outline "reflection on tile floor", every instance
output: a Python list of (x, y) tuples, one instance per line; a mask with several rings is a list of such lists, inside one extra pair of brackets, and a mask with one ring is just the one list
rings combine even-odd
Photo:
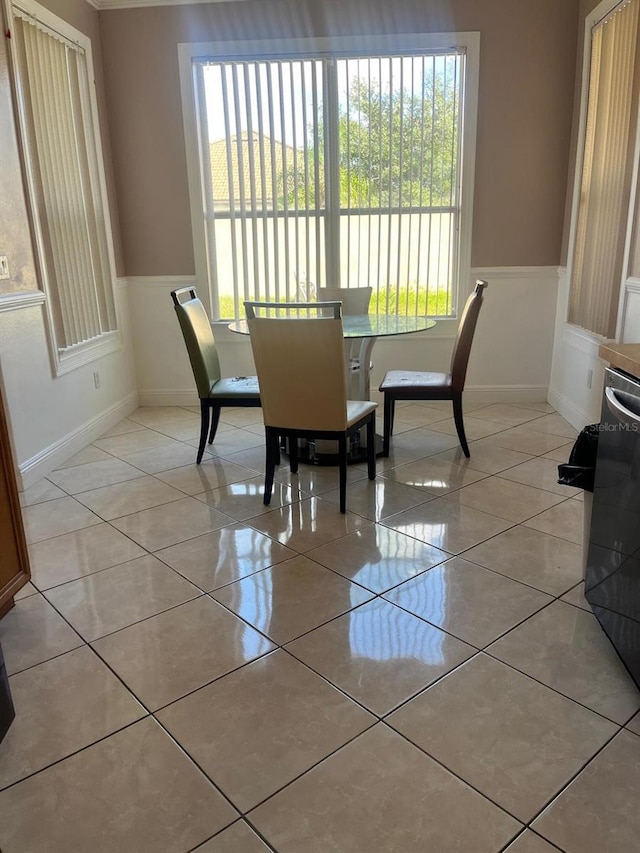
[(337, 512), (337, 471), (302, 466), (295, 476), (282, 458), (270, 509), (261, 503), (264, 460), (259, 409), (224, 412), (218, 437), (196, 467), (197, 411), (187, 407), (140, 408), (21, 496), (32, 566), (32, 580), (0, 623), (0, 634), (18, 717), (0, 748), (0, 848), (8, 853), (83, 853), (125, 849), (141, 853), (351, 853), (441, 851), (532, 853), (640, 852), (640, 697), (585, 603), (581, 581), (582, 504), (576, 491), (556, 484), (556, 464), (567, 457), (575, 431), (545, 403), (470, 405), (471, 460), (464, 459), (452, 430), (449, 405), (409, 403), (397, 407), (398, 432), (373, 484), (360, 465), (349, 469), (348, 514)]

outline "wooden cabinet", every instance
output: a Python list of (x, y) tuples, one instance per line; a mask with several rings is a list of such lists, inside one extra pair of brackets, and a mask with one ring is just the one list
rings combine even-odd
[(27, 548), (25, 539), (7, 423), (4, 400), (0, 388), (0, 618), (14, 605), (14, 595), (29, 581), (30, 573)]

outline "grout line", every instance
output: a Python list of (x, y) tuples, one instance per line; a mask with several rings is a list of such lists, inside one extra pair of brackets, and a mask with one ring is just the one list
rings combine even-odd
[[(115, 519), (109, 521), (103, 520), (100, 522), (110, 524), (115, 531), (129, 539), (144, 550), (148, 554), (154, 556), (169, 568), (179, 577), (186, 580), (194, 586), (195, 589), (200, 593), (184, 602), (180, 602), (177, 604), (137, 621), (130, 625), (124, 626), (116, 631), (104, 636), (113, 636), (114, 633), (118, 633), (141, 622), (146, 621), (190, 602), (197, 600), (205, 595), (222, 607), (228, 612), (246, 624), (251, 625), (252, 629), (255, 630), (263, 636), (267, 636), (244, 618), (216, 600), (214, 594), (219, 589), (222, 589), (227, 586), (237, 583), (247, 578), (252, 577), (260, 572), (276, 568), (279, 565), (287, 560), (302, 555), (320, 568), (329, 571), (351, 584), (354, 584), (355, 586), (360, 586), (373, 596), (367, 601), (355, 608), (350, 608), (320, 624), (313, 627), (299, 636), (287, 641), (286, 643), (283, 644), (275, 643), (275, 641), (267, 637), (277, 648), (265, 653), (230, 670), (212, 680), (151, 713), (144, 704), (115, 672), (92, 646), (91, 643), (98, 641), (98, 638), (96, 640), (88, 641), (84, 639), (68, 621), (47, 598), (45, 593), (52, 589), (55, 589), (64, 584), (83, 579), (101, 571), (106, 571), (108, 568), (114, 568), (130, 561), (123, 561), (122, 563), (116, 563), (114, 566), (105, 567), (97, 572), (92, 572), (79, 578), (66, 581), (53, 587), (50, 587), (44, 591), (41, 590), (34, 584), (35, 587), (40, 595), (42, 596), (55, 611), (74, 631), (81, 638), (82, 644), (88, 646), (103, 664), (114, 674), (131, 695), (134, 696), (141, 706), (147, 711), (147, 715), (139, 719), (96, 741), (94, 743), (98, 743), (106, 738), (147, 718), (150, 715), (174, 742), (188, 759), (191, 762), (196, 765), (200, 771), (209, 780), (216, 790), (220, 791), (222, 795), (234, 807), (235, 810), (239, 810), (225, 794), (220, 790), (213, 780), (205, 773), (200, 766), (173, 737), (156, 718), (155, 715), (168, 706), (180, 701), (188, 696), (210, 685), (234, 672), (252, 664), (269, 654), (273, 654), (276, 651), (281, 650), (312, 672), (316, 674), (316, 676), (322, 679), (324, 683), (325, 683), (337, 690), (351, 702), (363, 709), (375, 719), (371, 726), (368, 727), (314, 764), (301, 773), (294, 780), (292, 780), (270, 795), (266, 799), (260, 802), (264, 802), (289, 786), (308, 772), (331, 757), (337, 752), (351, 743), (365, 732), (368, 731), (380, 722), (388, 727), (426, 755), (430, 754), (415, 744), (410, 739), (393, 729), (384, 718), (389, 716), (417, 696), (425, 692), (444, 678), (482, 653), (487, 654), (492, 660), (498, 660), (501, 663), (526, 677), (551, 690), (577, 704), (581, 705), (581, 703), (552, 688), (533, 677), (522, 672), (515, 667), (511, 667), (511, 665), (494, 657), (491, 653), (487, 651), (488, 647), (512, 631), (515, 630), (525, 622), (533, 618), (544, 609), (557, 601), (561, 600), (561, 596), (566, 594), (569, 590), (566, 590), (559, 595), (554, 595), (543, 590), (538, 590), (537, 588), (514, 578), (510, 578), (500, 572), (485, 566), (480, 567), (492, 572), (516, 583), (521, 583), (524, 586), (547, 595), (551, 595), (551, 599), (542, 606), (497, 637), (481, 649), (479, 649), (465, 640), (462, 639), (453, 634), (450, 634), (439, 626), (432, 626), (436, 629), (456, 638), (455, 639), (464, 643), (471, 648), (475, 648), (476, 650), (470, 657), (447, 672), (444, 673), (387, 713), (381, 716), (374, 713), (360, 702), (348, 694), (341, 688), (331, 682), (332, 680), (313, 669), (313, 667), (298, 658), (286, 647), (295, 641), (294, 641), (315, 631), (371, 602), (375, 601), (377, 598), (387, 602), (389, 605), (398, 607), (406, 612), (428, 624), (431, 625), (432, 623), (420, 616), (407, 610), (394, 602), (392, 602), (383, 597), (394, 589), (409, 581), (414, 578), (408, 578), (400, 581), (392, 587), (381, 592), (375, 592), (330, 567), (318, 563), (312, 556), (309, 556), (312, 551), (326, 544), (337, 543), (341, 540), (358, 531), (351, 531), (340, 536), (337, 539), (331, 540), (327, 543), (324, 542), (304, 552), (299, 552), (287, 545), (281, 542), (273, 536), (269, 536), (269, 534), (251, 524), (251, 521), (257, 522), (258, 519), (269, 513), (263, 513), (257, 516), (251, 517), (250, 519), (240, 520), (229, 517), (229, 523), (220, 529), (225, 529), (234, 525), (245, 525), (247, 528), (254, 530), (263, 536), (266, 536), (284, 547), (287, 547), (294, 552), (287, 559), (255, 571), (241, 578), (231, 581), (229, 583), (210, 591), (203, 590), (187, 578), (181, 572), (165, 563), (162, 558), (156, 556), (156, 553), (153, 552), (136, 542), (117, 528), (112, 523)], [(611, 736), (611, 738), (598, 750), (591, 756), (558, 793), (553, 796), (541, 810), (529, 821), (528, 826), (546, 809), (550, 802), (553, 802), (565, 789), (582, 771), (615, 738), (623, 728), (620, 724), (612, 721), (602, 715), (598, 715), (602, 717), (617, 726), (617, 731)], [(402, 536), (408, 536), (410, 538), (422, 542), (424, 541), (418, 537), (391, 527), (386, 522), (394, 517), (396, 517), (407, 510), (401, 510), (401, 511), (378, 521), (367, 518), (359, 513), (355, 513), (352, 510), (350, 514), (351, 514), (361, 518), (366, 522), (365, 530), (367, 526), (372, 524), (379, 524), (382, 527), (393, 530)], [(517, 427), (526, 427), (532, 422), (546, 416), (550, 413), (537, 412), (536, 410), (527, 410), (525, 406), (522, 410), (535, 412), (535, 416), (521, 424), (515, 425), (515, 426), (508, 426), (491, 435), (497, 435)], [(426, 574), (426, 572), (440, 565), (455, 556), (464, 559), (464, 554), (480, 543), (476, 543), (463, 551), (456, 554), (447, 554), (441, 562), (428, 567), (424, 571), (419, 574)], [(518, 462), (500, 472), (489, 474), (485, 472), (476, 472), (478, 475), (483, 475), (479, 481), (483, 481), (491, 477), (497, 477), (499, 479), (509, 480), (505, 477), (500, 477), (501, 473), (522, 464), (522, 462)], [(415, 464), (418, 460), (401, 460), (398, 465), (386, 468), (379, 473), (384, 478), (388, 472), (404, 465)], [(327, 493), (333, 489), (328, 489), (321, 492), (311, 492), (309, 496), (303, 499), (309, 501), (312, 497), (328, 505), (333, 503), (329, 501), (323, 500), (322, 495)], [(165, 433), (160, 433), (160, 430), (141, 424), (144, 429), (164, 435), (173, 441), (180, 441), (181, 443), (191, 447), (186, 440), (174, 439), (172, 436), (166, 436)], [(510, 530), (517, 528), (520, 525), (514, 522), (510, 527), (507, 527), (504, 531), (500, 531), (500, 533), (494, 534), (481, 541), (481, 542), (485, 542), (497, 537)], [(245, 817), (243, 817), (248, 825), (255, 831), (258, 835), (269, 846), (269, 849), (275, 850), (253, 825), (251, 821)], [(402, 435), (407, 435), (417, 429), (424, 429), (429, 431), (430, 425), (429, 424), (426, 425), (417, 423), (415, 426), (405, 432)], [(424, 506), (434, 500), (442, 497), (441, 495), (430, 495), (430, 497), (424, 501), (415, 505), (417, 508), (418, 506)], [(205, 534), (199, 534), (177, 543), (173, 543), (175, 545), (184, 544), (186, 542), (191, 541), (203, 535), (208, 535), (208, 533), (214, 533), (218, 531), (209, 531)], [(529, 461), (537, 458), (546, 458), (546, 453), (553, 451), (546, 451), (540, 454), (523, 454), (529, 456)], [(448, 452), (448, 451), (439, 451), (435, 454), (429, 454), (428, 456), (420, 457), (420, 460), (426, 460), (432, 457), (440, 457), (443, 452)], [(230, 462), (235, 464), (242, 464), (221, 456), (213, 456), (209, 458), (214, 459), (220, 459), (222, 462)], [(458, 774), (452, 773), (452, 771), (432, 756), (428, 756), (443, 767), (451, 774), (455, 776)], [(234, 430), (240, 430), (249, 434), (256, 435), (247, 430), (244, 430), (242, 426), (231, 425)], [(156, 472), (155, 474), (149, 474), (148, 472), (142, 472), (144, 474), (151, 476), (164, 483), (165, 482), (155, 475), (167, 472)], [(558, 501), (558, 503), (553, 506), (559, 506), (562, 503), (572, 499), (570, 496)], [(534, 531), (546, 536), (552, 536), (554, 538), (562, 539), (562, 537), (555, 537), (554, 534), (545, 533), (541, 531)], [(120, 457), (113, 455), (109, 451), (102, 451), (113, 457), (127, 462), (127, 460)], [(82, 503), (75, 495), (69, 495), (69, 493), (65, 492), (69, 496), (75, 499), (78, 504), (85, 506)], [(92, 743), (75, 752), (70, 755), (74, 755), (95, 744)], [(471, 787), (473, 790), (477, 790), (461, 777), (458, 777), (468, 787)], [(146, 509), (134, 511), (132, 514), (135, 514), (136, 512), (142, 512), (156, 507), (147, 507)], [(239, 451), (234, 451), (234, 453), (242, 453), (244, 450), (251, 450), (255, 448), (245, 448)], [(223, 832), (235, 823), (237, 823), (236, 820), (219, 832)], [(263, 472), (256, 471), (255, 476), (264, 476)], [(494, 802), (488, 797), (480, 791), (478, 791), (484, 798)], [(507, 811), (504, 807), (500, 806), (497, 803), (495, 805), (503, 811)], [(53, 763), (56, 764), (70, 756), (66, 756)], [(546, 511), (544, 510), (530, 518), (534, 518)], [(195, 497), (185, 492), (184, 497)], [(42, 770), (36, 771), (26, 779), (42, 771)], [(579, 585), (579, 582), (568, 589), (573, 589)], [(475, 411), (481, 411), (481, 409), (495, 404), (490, 404)], [(422, 495), (421, 489), (413, 489)], [(46, 663), (46, 660), (32, 666), (39, 666), (41, 663)], [(272, 509), (271, 512), (277, 512), (279, 508)], [(189, 467), (190, 463), (187, 466), (177, 466), (177, 468)], [(593, 713), (597, 714), (599, 712), (593, 711), (593, 709), (588, 708)], [(250, 810), (251, 811), (258, 807), (253, 805)], [(205, 843), (205, 840), (199, 842), (199, 846)], [(572, 439), (566, 438), (566, 443), (570, 442)], [(109, 485), (122, 485), (122, 483), (109, 484)], [(470, 417), (473, 417), (473, 411), (469, 413)], [(49, 661), (60, 655), (54, 655), (54, 658), (49, 658)], [(473, 451), (473, 440), (470, 443)], [(213, 488), (224, 488), (224, 485)], [(410, 510), (416, 507), (408, 507), (407, 509)], [(20, 782), (12, 783), (11, 787)], [(65, 491), (62, 487), (58, 486), (62, 491)], [(530, 486), (531, 488), (538, 488), (537, 486)], [(47, 503), (48, 501), (41, 501), (40, 503)], [(162, 504), (157, 506), (166, 506), (167, 504)], [(570, 602), (563, 602), (572, 606)], [(557, 493), (549, 492), (549, 494), (554, 494), (557, 495)], [(443, 417), (442, 420), (446, 420), (447, 417)], [(446, 433), (438, 433), (446, 436)], [(73, 532), (77, 533), (79, 531), (69, 531), (73, 533)], [(221, 833), (215, 833), (214, 837)], [(513, 839), (509, 842), (509, 844), (513, 843)], [(176, 498), (175, 500), (179, 500), (183, 498)], [(509, 521), (504, 519), (500, 519), (502, 521)], [(517, 818), (519, 823), (523, 822)], [(430, 430), (437, 433), (437, 430)], [(66, 534), (59, 534), (59, 537)], [(633, 715), (630, 717), (631, 720), (635, 715)], [(92, 464), (92, 463), (82, 463), (82, 464)], [(167, 470), (177, 470), (177, 469), (167, 469)], [(540, 433), (541, 435), (545, 435), (545, 433)], [(139, 451), (133, 451), (134, 454)], [(81, 528), (81, 529), (90, 529), (90, 528)], [(43, 542), (48, 540), (39, 540)], [(428, 545), (431, 543), (422, 543)], [(29, 669), (33, 667), (27, 667), (26, 669)], [(21, 673), (26, 670), (20, 670)], [(49, 768), (54, 765), (48, 765)], [(249, 466), (248, 470), (252, 470)], [(453, 492), (458, 490), (450, 490)], [(495, 516), (496, 518), (500, 518), (499, 516)], [(58, 536), (50, 538), (58, 538)], [(256, 445), (256, 447), (259, 447), (259, 444)], [(456, 464), (454, 461), (451, 464)], [(81, 648), (82, 645), (76, 648)], [(69, 652), (64, 652), (63, 655)], [(527, 486), (528, 484), (521, 484)], [(541, 491), (548, 491), (543, 489)], [(570, 541), (570, 540), (564, 540), (563, 541)], [(463, 466), (460, 466), (464, 470)], [(66, 469), (60, 469), (60, 470), (66, 470)], [(122, 482), (128, 482), (128, 481), (122, 481)], [(408, 488), (412, 488), (409, 485)], [(530, 519), (526, 519), (528, 522)], [(524, 524), (521, 521), (520, 524)], [(158, 550), (164, 550), (164, 548)], [(419, 577), (419, 575), (413, 577)], [(583, 610), (583, 608), (577, 608)], [(581, 706), (587, 708), (587, 706)], [(18, 781), (24, 781), (24, 779)], [(197, 848), (193, 848), (195, 851)], [(133, 422), (140, 423), (136, 421)], [(140, 430), (136, 432), (141, 432)], [(474, 565), (479, 565), (474, 563)], [(489, 439), (491, 436), (488, 436)], [(492, 515), (491, 513), (487, 514)]]

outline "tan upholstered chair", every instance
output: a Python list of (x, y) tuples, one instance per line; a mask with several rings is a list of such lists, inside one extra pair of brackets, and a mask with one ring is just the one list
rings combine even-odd
[(297, 438), (337, 440), (339, 449), (340, 489), (340, 512), (346, 512), (347, 449), (349, 437), (363, 427), (367, 427), (367, 458), (369, 479), (375, 479), (375, 411), (378, 403), (366, 401), (347, 401), (346, 396), (346, 373), (343, 343), (343, 329), (339, 303), (325, 303), (321, 309), (317, 303), (272, 303), (245, 302), (252, 349), (260, 384), (266, 439), (266, 469), (264, 503), (270, 503), (275, 467), (279, 457), (279, 435), (289, 438), (291, 472), (297, 472)]
[(372, 292), (372, 287), (348, 288), (318, 288), (317, 302), (338, 301), (342, 302), (342, 315), (345, 316), (367, 314)]
[[(342, 302), (342, 316), (367, 315), (372, 293), (372, 286), (356, 288), (318, 288), (317, 302), (336, 301)], [(359, 338), (344, 339), (344, 345), (346, 361), (346, 365), (350, 372), (360, 370), (363, 356), (361, 352), (363, 339)], [(369, 369), (373, 369), (373, 364), (369, 364)]]
[(453, 351), (450, 373), (446, 374), (433, 372), (391, 371), (386, 374), (379, 388), (384, 395), (384, 427), (383, 456), (389, 456), (390, 438), (392, 434), (396, 400), (452, 400), (454, 421), (462, 449), (466, 457), (470, 456), (464, 428), (462, 408), (462, 397), (471, 347), (479, 313), (483, 299), (483, 292), (487, 285), (485, 281), (477, 280), (474, 292), (469, 296), (462, 314)]
[(222, 407), (260, 407), (258, 382), (256, 376), (223, 378), (221, 372), (210, 320), (202, 303), (198, 298), (194, 288), (185, 287), (170, 292), (184, 338), (197, 387), (201, 409), (201, 425), (199, 445), (197, 453), (197, 465), (201, 462), (208, 434), (209, 445), (214, 441)]

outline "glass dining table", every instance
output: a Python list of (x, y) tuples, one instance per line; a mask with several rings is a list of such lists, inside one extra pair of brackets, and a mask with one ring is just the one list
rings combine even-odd
[[(342, 316), (344, 341), (350, 341), (347, 386), (349, 399), (358, 400), (370, 400), (370, 390), (371, 354), (376, 341), (380, 337), (397, 336), (416, 333), (432, 329), (437, 322), (426, 317), (377, 314)], [(301, 450), (300, 459), (317, 464), (336, 464), (337, 458), (334, 442), (318, 441)], [(353, 463), (365, 459), (366, 441), (364, 431), (358, 443), (350, 448), (349, 461)], [(249, 335), (249, 328), (246, 320), (239, 320), (229, 324), (230, 331), (243, 335)], [(382, 449), (382, 436), (376, 436), (376, 443), (379, 454)]]
[[(351, 365), (358, 364), (359, 369), (349, 371), (353, 374), (359, 374), (355, 383), (352, 378), (348, 385), (350, 399), (370, 400), (370, 374), (371, 354), (376, 341), (380, 337), (398, 336), (425, 331), (436, 326), (436, 321), (425, 317), (413, 316), (401, 316), (381, 314), (369, 314), (367, 315), (351, 315), (343, 316), (343, 335), (345, 340), (351, 341)], [(230, 331), (249, 336), (249, 328), (245, 319), (228, 324)]]

